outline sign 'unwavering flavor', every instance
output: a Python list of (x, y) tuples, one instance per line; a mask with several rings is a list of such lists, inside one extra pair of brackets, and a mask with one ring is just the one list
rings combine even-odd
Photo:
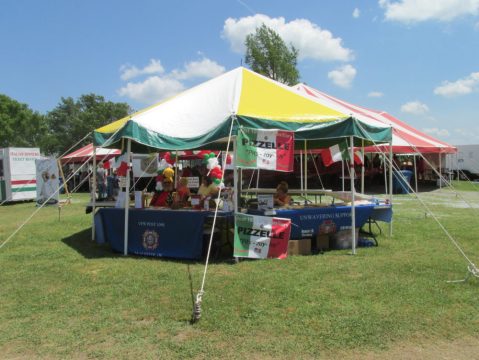
[(294, 133), (289, 131), (275, 130), (261, 130), (243, 127), (238, 131), (237, 142), (237, 158), (236, 163), (238, 167), (247, 168), (256, 168), (288, 172), (293, 172), (294, 146)]
[(234, 257), (261, 258), (278, 258), (282, 259), (287, 257), (288, 243), (290, 237), (291, 227), (291, 220), (287, 219), (264, 216), (257, 216), (238, 213), (235, 217)]

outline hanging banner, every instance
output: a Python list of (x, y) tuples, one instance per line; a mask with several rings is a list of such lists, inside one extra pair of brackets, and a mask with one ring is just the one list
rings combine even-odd
[(257, 216), (238, 213), (235, 216), (234, 257), (242, 257), (262, 259), (267, 258), (277, 258), (282, 259), (287, 257), (288, 243), (290, 237), (291, 227), (291, 220), (287, 219), (264, 216)]
[(54, 204), (58, 203), (59, 195), (59, 172), (58, 165), (56, 160), (52, 158), (45, 159), (35, 159), (36, 172), (37, 194), (37, 198), (36, 200), (39, 205), (46, 203), (47, 204)]
[(239, 129), (237, 139), (237, 155), (236, 166), (243, 168), (255, 168), (289, 172), (293, 172), (294, 148), (294, 133), (290, 131), (276, 130), (261, 130), (243, 127)]

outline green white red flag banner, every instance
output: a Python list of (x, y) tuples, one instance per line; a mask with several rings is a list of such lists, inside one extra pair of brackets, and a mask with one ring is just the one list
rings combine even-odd
[(255, 168), (289, 172), (293, 172), (294, 154), (294, 132), (290, 131), (276, 130), (266, 130), (241, 127), (238, 133), (237, 140), (237, 153), (236, 166), (244, 168)]
[(267, 258), (277, 258), (282, 259), (287, 257), (288, 243), (291, 231), (291, 220), (287, 219), (264, 216), (257, 216), (238, 213), (235, 216), (234, 257), (242, 257), (262, 259)]
[[(345, 160), (350, 161), (350, 155), (348, 147), (346, 143), (342, 142), (331, 147), (327, 149), (321, 151), (321, 155), (324, 165), (327, 167), (336, 162)], [(354, 151), (354, 162), (359, 165), (363, 163), (361, 151)]]

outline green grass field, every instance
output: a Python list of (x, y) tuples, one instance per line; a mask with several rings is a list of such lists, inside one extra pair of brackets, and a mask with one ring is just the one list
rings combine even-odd
[[(473, 278), (466, 283), (452, 284), (445, 281), (465, 278), (467, 264), (424, 208), (409, 195), (394, 197), (394, 238), (387, 238), (387, 225), (383, 225), (378, 248), (359, 248), (356, 256), (349, 255), (349, 251), (330, 251), (322, 255), (293, 256), (283, 260), (243, 261), (237, 264), (227, 261), (214, 263), (209, 267), (203, 303), (203, 317), (199, 323), (190, 325), (193, 297), (200, 285), (204, 263), (121, 256), (91, 241), (91, 216), (84, 213), (85, 195), (74, 195), (72, 204), (63, 208), (60, 219), (57, 207), (44, 208), (9, 242), (0, 251), (0, 358), (113, 358), (118, 359), (223, 358), (278, 358), (289, 359), (350, 357), (363, 352), (385, 353), (397, 344), (420, 344), (424, 342), (445, 342), (479, 337), (479, 279)], [(460, 197), (447, 190), (422, 193), (421, 197), (449, 231), (462, 245), (472, 261), (479, 265), (478, 221), (479, 193), (475, 186), (460, 184)], [(0, 244), (35, 210), (33, 202), (0, 207)], [(462, 199), (476, 207), (469, 208)]]

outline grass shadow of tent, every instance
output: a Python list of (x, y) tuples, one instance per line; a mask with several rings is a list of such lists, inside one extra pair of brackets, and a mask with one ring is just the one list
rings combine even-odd
[(84, 257), (88, 259), (107, 258), (115, 258), (123, 256), (118, 253), (113, 252), (108, 244), (98, 244), (91, 240), (91, 235), (92, 231), (91, 228), (87, 228), (82, 230), (67, 237), (62, 239), (62, 242), (73, 249), (77, 252)]

